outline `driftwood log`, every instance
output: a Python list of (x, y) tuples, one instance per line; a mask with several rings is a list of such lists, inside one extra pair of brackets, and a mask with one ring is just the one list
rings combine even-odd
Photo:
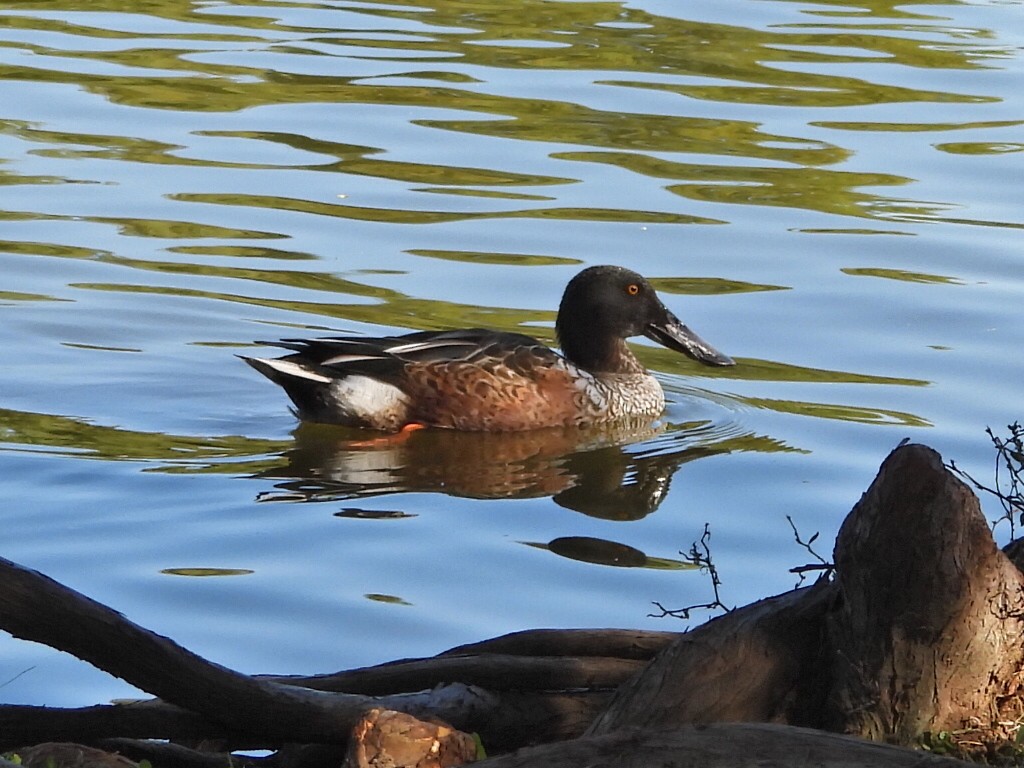
[[(458, 648), (436, 657), (314, 677), (248, 677), (211, 663), (36, 572), (0, 559), (0, 629), (66, 650), (154, 695), (160, 700), (68, 710), (0, 705), (0, 752), (42, 742), (70, 741), (105, 747), (137, 760), (148, 756), (157, 768), (210, 768), (234, 749), (278, 749), (268, 758), (231, 758), (237, 766), (267, 763), (286, 768), (386, 765), (453, 766), (473, 757), (469, 737), (454, 729), (477, 733), (490, 755), (487, 766), (653, 765), (680, 766), (770, 765), (885, 766), (961, 764), (952, 760), (900, 747), (943, 746), (992, 751), (1010, 744), (1024, 715), (1020, 686), (1024, 673), (1024, 576), (996, 546), (974, 494), (944, 467), (938, 454), (921, 445), (896, 448), (846, 520), (835, 543), (835, 573), (815, 584), (735, 610), (686, 633), (647, 633), (624, 630), (532, 631)], [(220, 755), (147, 739), (216, 743)]]

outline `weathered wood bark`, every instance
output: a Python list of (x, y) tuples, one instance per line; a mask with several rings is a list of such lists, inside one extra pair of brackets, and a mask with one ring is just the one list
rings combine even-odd
[(726, 723), (703, 726), (678, 726), (666, 729), (624, 729), (610, 733), (520, 750), (515, 753), (493, 758), (474, 764), (480, 768), (650, 768), (825, 768), (969, 768), (970, 763), (835, 734), (774, 724)]
[(1024, 576), (996, 546), (975, 494), (943, 466), (940, 455), (925, 446), (911, 445), (895, 450), (882, 465), (878, 476), (845, 521), (836, 542), (835, 561), (841, 600), (826, 622), (834, 661), (828, 726), (839, 731), (906, 744), (915, 743), (922, 733), (960, 729), (972, 724), (985, 729), (997, 727), (1000, 702), (1017, 695), (1024, 666)]
[(517, 656), (506, 653), (455, 656), (448, 652), (438, 657), (406, 660), (325, 675), (301, 677), (265, 676), (261, 679), (320, 690), (378, 696), (426, 689), (445, 682), (456, 681), (497, 691), (512, 688), (519, 691), (557, 691), (574, 689), (612, 690), (645, 666), (645, 661), (604, 656), (583, 657)]
[(453, 648), (439, 655), (496, 654), (508, 654), (517, 656), (588, 657), (609, 657), (621, 659), (649, 660), (680, 636), (680, 632), (664, 632), (627, 629), (533, 629), (508, 634), (482, 641)]
[[(273, 748), (290, 741), (284, 725), (268, 732), (254, 725), (248, 727), (237, 718), (245, 716), (247, 703), (243, 700), (235, 703), (233, 712), (223, 718), (210, 718), (158, 701), (69, 709), (0, 705), (0, 751), (55, 738), (65, 741), (87, 742), (120, 736), (135, 738), (218, 739), (231, 743), (233, 749), (254, 749)], [(500, 699), (483, 690), (457, 684), (452, 684), (429, 691), (370, 699), (382, 705), (403, 707), (416, 716), (459, 721), (464, 729), (484, 731), (500, 705)], [(575, 724), (575, 733), (582, 731), (575, 708), (541, 698), (555, 717), (565, 709), (565, 723)], [(346, 744), (349, 736), (332, 729), (316, 737), (300, 739), (312, 742)]]
[[(281, 737), (235, 728), (159, 700), (68, 709), (30, 706), (0, 705), (0, 751), (50, 740), (91, 743), (110, 738), (197, 740), (210, 739), (227, 741), (232, 749), (272, 747), (282, 742)], [(582, 734), (611, 698), (611, 692), (574, 691), (562, 693), (522, 693), (508, 692), (489, 696), (490, 703), (473, 718), (477, 725), (473, 730), (479, 734), (490, 751), (500, 752), (526, 745), (574, 738)], [(423, 716), (429, 715), (429, 708), (418, 707)]]
[(598, 717), (587, 732), (592, 735), (609, 733), (624, 727), (663, 728), (694, 723), (727, 722), (781, 722), (806, 724), (820, 708), (824, 691), (813, 683), (819, 679), (822, 619), (832, 599), (833, 587), (825, 581), (815, 585), (737, 609), (681, 636), (657, 656), (643, 672), (619, 688), (607, 710)]
[[(404, 691), (428, 690), (452, 680), (485, 687), (494, 694), (493, 704), (473, 718), (473, 726), (492, 749), (499, 751), (529, 744), (578, 737), (607, 703), (612, 690), (643, 666), (643, 661), (597, 657), (582, 658), (514, 657), (504, 653), (479, 656), (448, 656), (402, 661), (326, 675), (308, 676), (262, 676), (263, 680), (320, 690), (375, 695), (396, 695)], [(180, 739), (233, 739), (239, 744), (262, 746), (221, 722), (158, 700), (68, 709), (0, 705), (0, 749), (43, 740), (84, 741), (116, 737)], [(558, 645), (577, 648), (583, 634), (588, 645), (604, 631), (557, 630), (545, 633), (544, 649), (550, 651)], [(609, 637), (636, 636), (645, 633), (609, 631)], [(446, 714), (468, 725), (466, 719), (455, 717), (450, 708)]]

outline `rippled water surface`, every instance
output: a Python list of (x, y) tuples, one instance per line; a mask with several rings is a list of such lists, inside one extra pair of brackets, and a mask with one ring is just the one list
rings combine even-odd
[[(427, 653), (507, 631), (540, 626), (683, 627), (647, 616), (654, 600), (672, 608), (708, 601), (711, 583), (681, 557), (708, 526), (725, 602), (733, 606), (790, 588), (809, 555), (796, 544), (787, 518), (828, 557), (836, 529), (889, 450), (904, 437), (925, 442), (987, 480), (994, 454), (983, 430), (1021, 418), (1023, 367), (1024, 6), (1018, 1), (963, 3), (716, 0), (712, 2), (281, 2), (18, 0), (0, 6), (0, 555), (41, 570), (220, 663), (250, 672), (313, 673)], [(488, 436), (419, 431), (403, 444), (382, 446), (345, 430), (297, 425), (281, 392), (237, 359), (256, 339), (477, 326), (523, 331), (553, 343), (553, 314), (566, 281), (585, 265), (617, 262), (650, 276), (670, 308), (739, 365), (711, 370), (641, 340), (634, 348), (664, 383), (670, 405), (653, 430)], [(0, 701), (85, 705), (132, 692), (126, 685), (55, 651), (0, 635)]]

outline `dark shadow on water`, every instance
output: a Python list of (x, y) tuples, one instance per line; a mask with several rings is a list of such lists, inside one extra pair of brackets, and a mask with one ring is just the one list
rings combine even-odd
[(556, 538), (547, 543), (531, 542), (522, 542), (529, 546), (549, 551), (559, 556), (578, 561), (607, 566), (667, 570), (696, 570), (701, 567), (687, 560), (653, 557), (629, 545), (603, 539), (585, 536), (568, 536)]

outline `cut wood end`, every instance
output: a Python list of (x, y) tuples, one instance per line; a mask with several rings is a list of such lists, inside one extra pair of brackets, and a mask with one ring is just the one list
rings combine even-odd
[(372, 709), (353, 727), (346, 758), (341, 768), (446, 768), (474, 761), (477, 753), (476, 743), (472, 736), (439, 721), (431, 722), (420, 720), (408, 714), (386, 709)]

